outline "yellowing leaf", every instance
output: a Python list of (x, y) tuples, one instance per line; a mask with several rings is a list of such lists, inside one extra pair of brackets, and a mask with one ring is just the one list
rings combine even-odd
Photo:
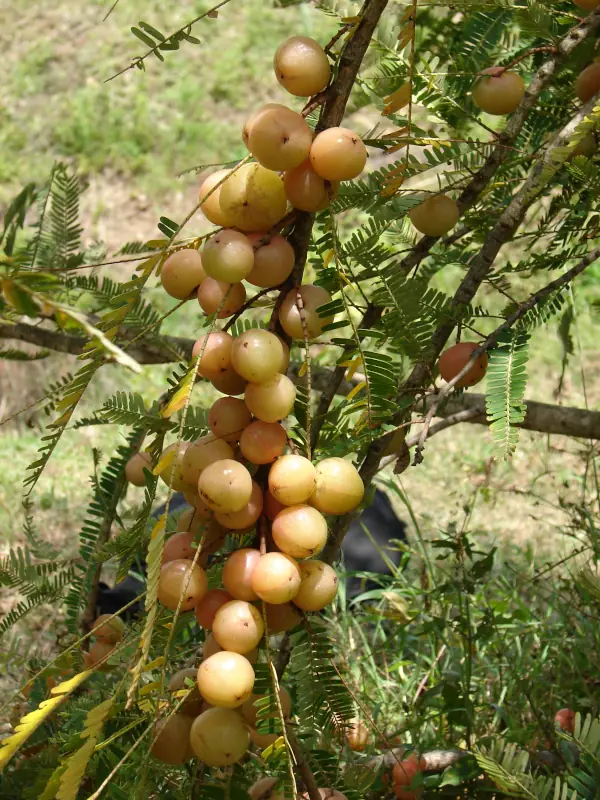
[(161, 416), (167, 418), (177, 411), (183, 408), (191, 391), (192, 385), (193, 371), (190, 371), (184, 378), (181, 383), (181, 384), (169, 402), (161, 412)]
[(176, 457), (177, 453), (175, 448), (170, 450), (166, 450), (161, 456), (156, 466), (153, 468), (152, 473), (155, 477), (159, 475), (170, 467), (173, 463)]
[(0, 770), (2, 770), (19, 749), (30, 737), (68, 697), (79, 686), (93, 673), (89, 670), (84, 670), (68, 680), (60, 683), (51, 690), (51, 697), (41, 702), (38, 708), (24, 716), (17, 725), (14, 734), (0, 742)]
[(330, 250), (326, 255), (324, 261), (324, 266), (327, 267), (334, 255), (334, 251)]
[(349, 369), (345, 377), (347, 381), (351, 381), (358, 368), (362, 366), (362, 358), (363, 357), (359, 356), (343, 365), (348, 365)]
[(274, 742), (262, 751), (262, 756), (266, 761), (279, 752), (280, 752), (286, 747), (285, 742), (283, 736), (279, 736)]
[[(140, 689), (139, 694), (140, 696), (144, 696), (151, 693), (160, 687), (160, 681), (154, 681), (145, 685)], [(145, 666), (144, 670), (147, 668)]]
[(308, 365), (306, 361), (304, 361), (301, 366), (298, 372), (298, 377), (302, 377), (306, 374), (308, 367)]
[(384, 99), (385, 105), (382, 115), (387, 116), (400, 110), (409, 103), (411, 96), (411, 84), (408, 82)]
[(346, 400), (349, 401), (353, 399), (358, 393), (364, 389), (367, 385), (366, 381), (363, 381), (355, 386), (348, 394)]
[(153, 669), (162, 667), (165, 661), (164, 656), (160, 656), (155, 659), (144, 666), (143, 672), (154, 670)]
[(104, 724), (113, 704), (114, 698), (110, 698), (92, 709), (87, 713), (84, 728), (80, 736), (88, 740), (68, 759), (66, 768), (60, 779), (60, 788), (56, 796), (56, 800), (76, 800), (89, 760), (94, 751), (98, 739), (103, 729)]

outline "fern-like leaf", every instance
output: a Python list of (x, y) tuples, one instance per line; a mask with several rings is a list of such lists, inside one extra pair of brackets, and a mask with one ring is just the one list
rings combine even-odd
[(526, 365), (528, 358), (528, 349), (529, 335), (521, 331), (506, 331), (500, 338), (497, 347), (490, 353), (486, 389), (486, 411), (491, 433), (495, 443), (498, 455), (507, 458), (514, 452), (519, 438), (519, 429), (515, 427), (524, 420), (526, 411), (524, 396), (527, 379)]

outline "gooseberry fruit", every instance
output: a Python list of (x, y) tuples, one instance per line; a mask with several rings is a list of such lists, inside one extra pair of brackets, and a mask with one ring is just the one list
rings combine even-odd
[(254, 261), (254, 251), (246, 236), (239, 231), (231, 229), (223, 229), (215, 234), (206, 241), (203, 250), (203, 262), (206, 274), (216, 280), (232, 284), (240, 281), (247, 277), (252, 269)]
[(162, 564), (177, 560), (192, 560), (200, 543), (195, 541), (196, 535), (190, 531), (185, 532), (178, 532), (169, 537), (164, 544), (162, 559)]
[(574, 4), (580, 8), (584, 10), (590, 11), (596, 9), (600, 4), (600, 0), (573, 0)]
[(109, 644), (115, 644), (124, 638), (126, 627), (124, 622), (119, 616), (113, 617), (109, 614), (102, 614), (93, 623), (91, 630), (98, 641), (102, 641)]
[(293, 599), (294, 604), (304, 611), (316, 612), (321, 610), (331, 603), (337, 594), (338, 586), (338, 579), (335, 570), (326, 563), (317, 560), (303, 561), (298, 565), (301, 578), (300, 586), (296, 595)]
[[(227, 228), (233, 226), (233, 220), (225, 213), (221, 207), (220, 202), (221, 185), (201, 204), (200, 209), (208, 220), (219, 227)], [(199, 195), (201, 201), (213, 187), (229, 174), (231, 170), (227, 169), (223, 169), (217, 171), (205, 178), (200, 188)]]
[(328, 533), (327, 522), (319, 511), (309, 505), (295, 505), (283, 509), (274, 520), (272, 527), (272, 535), (276, 546), (283, 552), (297, 559), (302, 559), (318, 554), (325, 546)]
[(294, 169), (286, 172), (283, 177), (284, 187), (287, 198), (294, 208), (313, 213), (327, 208), (335, 195), (339, 185), (337, 181), (331, 182), (324, 179), (313, 169), (310, 159), (307, 160)]
[(517, 73), (509, 71), (502, 71), (497, 67), (491, 67), (484, 70), (472, 90), (472, 97), (476, 106), (485, 112), (492, 115), (504, 115), (512, 113), (519, 105), (525, 93), (525, 85), (523, 80)]
[(128, 482), (136, 486), (141, 487), (145, 486), (145, 482), (144, 469), (152, 471), (153, 466), (152, 459), (149, 453), (145, 452), (137, 452), (127, 462), (125, 468), (125, 476)]
[(235, 652), (243, 655), (255, 649), (259, 643), (264, 633), (264, 625), (261, 613), (257, 608), (246, 601), (238, 600), (232, 600), (220, 607), (216, 614), (213, 625), (213, 635), (218, 644), (225, 650)]
[(313, 134), (306, 121), (301, 115), (282, 105), (270, 104), (253, 114), (245, 127), (247, 134), (246, 146), (255, 159), (265, 168), (276, 171), (292, 169), (300, 164), (308, 157), (313, 139)]
[(294, 384), (285, 374), (278, 374), (268, 380), (260, 383), (248, 383), (244, 397), (244, 401), (250, 412), (259, 419), (265, 422), (276, 422), (287, 417), (293, 408), (296, 396), (296, 390)]
[(201, 474), (198, 482), (199, 494), (206, 504), (215, 511), (224, 512), (234, 512), (239, 511), (247, 505), (252, 493), (252, 479), (247, 469), (237, 461), (230, 459), (226, 459), (216, 462), (205, 468)]
[(208, 423), (214, 437), (233, 443), (238, 441), (243, 431), (251, 423), (251, 414), (243, 400), (231, 397), (218, 398), (211, 408), (208, 415)]
[(425, 769), (425, 761), (416, 754), (414, 752), (405, 759), (395, 764), (392, 773), (393, 789), (397, 799), (404, 800), (409, 800), (412, 798), (416, 798), (420, 795), (421, 791), (407, 791), (407, 787), (409, 787), (417, 774)]
[(262, 383), (272, 378), (278, 373), (283, 357), (283, 350), (282, 343), (278, 336), (268, 331), (261, 329), (249, 329), (235, 338), (232, 350), (232, 365), (238, 374), (247, 380), (254, 383)]
[(271, 423), (255, 420), (248, 425), (242, 432), (239, 442), (241, 454), (248, 461), (254, 464), (270, 464), (282, 455), (287, 443), (287, 435), (285, 429), (278, 423)]
[(258, 599), (256, 592), (252, 589), (251, 576), (261, 558), (259, 550), (248, 548), (240, 548), (229, 555), (224, 565), (222, 575), (222, 582), (225, 588), (234, 598), (249, 601), (254, 601)]
[(176, 610), (181, 599), (180, 609), (182, 612), (190, 610), (201, 601), (207, 591), (208, 587), (206, 575), (203, 569), (187, 560), (181, 559), (168, 562), (161, 567), (158, 588), (158, 599), (161, 604), (172, 611)]
[[(263, 233), (250, 233), (248, 238), (254, 248), (254, 266), (247, 278), (248, 282), (255, 286), (266, 288), (277, 286), (284, 282), (292, 272), (295, 260), (295, 256), (293, 248), (285, 238), (278, 234), (270, 236)], [(261, 244), (266, 239), (268, 240)]]
[(300, 588), (301, 578), (299, 567), (295, 560), (283, 553), (272, 552), (262, 556), (252, 572), (251, 581), (252, 588), (259, 598), (268, 603), (275, 604), (286, 603), (295, 598)]
[(275, 499), (286, 506), (297, 505), (303, 503), (314, 493), (316, 485), (316, 473), (315, 468), (307, 458), (294, 454), (282, 456), (274, 462), (269, 471), (268, 482), (269, 490)]
[(190, 742), (193, 752), (200, 761), (211, 767), (221, 767), (233, 764), (240, 760), (250, 745), (250, 737), (243, 719), (237, 712), (224, 708), (209, 708), (194, 720), (190, 733)]
[(249, 797), (253, 800), (289, 800), (289, 796), (287, 796), (281, 791), (273, 791), (278, 779), (266, 777), (259, 780), (248, 790)]
[(231, 396), (239, 395), (244, 393), (247, 385), (247, 381), (237, 374), (231, 366), (218, 375), (212, 375), (209, 380), (215, 388), (224, 394)]
[[(438, 367), (441, 377), (448, 382), (454, 379), (468, 363), (474, 351), (480, 346), (475, 342), (462, 342), (454, 345), (444, 351), (439, 358)], [(463, 377), (459, 379), (455, 385), (456, 388), (463, 388), (473, 386), (483, 379), (487, 370), (488, 360), (487, 353), (483, 352), (476, 360)]]
[[(197, 668), (187, 668), (177, 671), (171, 678), (168, 684), (168, 689), (171, 694), (181, 693), (181, 697), (175, 696), (173, 700), (178, 701), (184, 696), (183, 692), (191, 691), (183, 701), (179, 707), (178, 712), (194, 717), (201, 713), (204, 702), (196, 685)], [(186, 679), (191, 680), (193, 684), (193, 688), (186, 684)]]
[(354, 510), (361, 502), (364, 496), (364, 484), (355, 466), (345, 459), (337, 457), (324, 459), (317, 464), (315, 469), (316, 489), (309, 499), (310, 504), (325, 514), (342, 515)]
[(572, 709), (564, 708), (555, 713), (554, 719), (554, 723), (566, 732), (573, 734), (575, 726), (575, 713)]
[(214, 706), (224, 708), (235, 708), (242, 705), (252, 693), (255, 677), (254, 669), (248, 660), (242, 655), (236, 652), (220, 651), (206, 659), (199, 665), (197, 677), (198, 687), (205, 700)]
[(269, 634), (275, 634), (289, 631), (301, 623), (302, 617), (296, 608), (290, 603), (285, 603), (276, 605), (266, 604), (267, 629)]
[(273, 64), (276, 77), (279, 82), (290, 94), (301, 97), (309, 97), (325, 89), (329, 81), (331, 70), (327, 56), (320, 44), (311, 38), (303, 36), (293, 36), (284, 41), (276, 50)]
[(198, 288), (197, 295), (199, 305), (208, 316), (217, 313), (217, 319), (224, 319), (233, 315), (242, 308), (246, 300), (246, 290), (242, 283), (227, 283), (207, 277)]
[(226, 529), (237, 531), (243, 531), (253, 527), (256, 523), (262, 512), (263, 506), (263, 493), (259, 485), (253, 480), (251, 497), (247, 505), (239, 511), (227, 513), (216, 513), (216, 520)]
[(409, 217), (413, 225), (419, 232), (429, 236), (439, 237), (451, 230), (456, 224), (459, 218), (459, 210), (455, 201), (446, 195), (440, 194), (428, 198), (424, 201), (409, 211)]
[(188, 298), (204, 280), (206, 276), (200, 253), (195, 249), (187, 248), (175, 252), (166, 259), (162, 267), (160, 277), (163, 288), (172, 297), (182, 300)]
[(234, 452), (230, 444), (223, 439), (218, 439), (210, 434), (202, 437), (188, 446), (184, 455), (182, 463), (182, 474), (185, 481), (192, 485), (197, 483), (201, 473), (207, 466), (217, 461), (225, 459), (233, 459)]
[(273, 522), (276, 517), (286, 506), (278, 501), (271, 493), (271, 492), (267, 490), (264, 496), (264, 506), (263, 506), (265, 515)]
[(365, 750), (368, 744), (369, 738), (369, 732), (367, 727), (362, 720), (354, 720), (351, 724), (346, 733), (346, 739), (350, 749), (356, 752), (361, 752)]
[[(287, 202), (282, 180), (276, 172), (269, 170), (257, 163), (250, 163), (242, 166), (233, 174), (222, 187), (220, 199), (221, 208), (234, 219), (234, 226), (243, 231), (253, 232), (268, 230), (285, 216)], [(214, 274), (213, 277), (233, 282), (242, 278), (231, 279)], [(211, 275), (210, 270), (205, 266), (207, 274)]]
[[(316, 309), (331, 302), (331, 296), (326, 290), (318, 286), (309, 284), (290, 290), (286, 296), (279, 311), (279, 320), (284, 331), (293, 339), (304, 340), (305, 336), (302, 315), (306, 326), (306, 335), (309, 340), (317, 337), (321, 334), (323, 327), (333, 322), (334, 317), (321, 317)], [(301, 297), (302, 313), (299, 306), (298, 293)]]
[(190, 734), (193, 718), (183, 713), (176, 713), (171, 716), (157, 721), (154, 727), (154, 733), (156, 740), (152, 743), (151, 750), (152, 755), (162, 762), (171, 765), (181, 765), (193, 756), (190, 740)]
[(196, 619), (201, 626), (207, 630), (211, 630), (213, 625), (214, 619), (216, 614), (221, 607), (233, 599), (231, 595), (224, 589), (213, 589), (208, 591), (204, 597), (196, 607), (195, 610)]
[(210, 333), (206, 334), (196, 341), (192, 350), (192, 358), (195, 359), (200, 355), (200, 360), (198, 368), (198, 374), (209, 378), (213, 375), (218, 374), (229, 367), (231, 358), (231, 354), (233, 343), (233, 338), (230, 334), (220, 331)]
[(310, 154), (311, 165), (317, 174), (327, 181), (342, 181), (354, 179), (361, 173), (365, 166), (367, 158), (367, 151), (365, 145), (357, 134), (348, 129), (340, 127), (332, 127), (323, 131), (316, 136), (311, 147)]
[(106, 660), (115, 649), (115, 645), (103, 640), (97, 640), (90, 648), (88, 653), (84, 653), (84, 665), (87, 670), (97, 666), (100, 671), (109, 671), (112, 667), (108, 664)]
[(583, 70), (576, 79), (575, 86), (575, 92), (580, 101), (585, 103), (592, 99), (600, 90), (600, 62), (594, 61)]

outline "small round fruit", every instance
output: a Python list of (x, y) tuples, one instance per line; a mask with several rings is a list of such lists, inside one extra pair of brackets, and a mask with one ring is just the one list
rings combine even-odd
[(225, 459), (209, 465), (201, 474), (198, 484), (200, 497), (212, 510), (226, 513), (239, 511), (247, 505), (252, 493), (252, 479), (247, 469), (237, 461), (230, 459)]
[(263, 506), (265, 515), (272, 521), (274, 521), (276, 517), (286, 506), (275, 499), (271, 492), (267, 490), (264, 496), (264, 506)]
[(301, 580), (300, 588), (293, 600), (294, 604), (306, 612), (313, 612), (320, 611), (332, 602), (338, 591), (338, 578), (334, 569), (326, 563), (317, 560), (303, 561), (299, 565)]
[(459, 210), (455, 201), (446, 195), (440, 194), (428, 198), (420, 204), (412, 208), (409, 212), (409, 217), (413, 225), (419, 232), (429, 236), (439, 237), (451, 230), (456, 224), (459, 218)]
[(166, 541), (163, 549), (162, 562), (164, 564), (177, 560), (187, 560), (191, 561), (194, 557), (198, 547), (200, 536), (196, 537), (196, 534), (190, 531), (178, 532), (169, 537)]
[(525, 85), (523, 80), (516, 72), (504, 71), (498, 74), (500, 67), (491, 67), (484, 70), (472, 90), (472, 97), (476, 106), (485, 112), (492, 115), (504, 115), (512, 113), (519, 105), (525, 93)]
[[(406, 791), (406, 787), (409, 787), (417, 774), (425, 769), (425, 761), (414, 752), (405, 759), (395, 764), (392, 773), (393, 788), (397, 798), (407, 797), (399, 792)], [(414, 793), (414, 797), (418, 797), (418, 793)]]
[(261, 383), (249, 383), (246, 388), (244, 400), (249, 411), (256, 417), (265, 422), (277, 422), (287, 417), (293, 409), (296, 396), (296, 390), (292, 381), (285, 375), (277, 373), (273, 378)]
[(146, 452), (138, 452), (131, 457), (127, 462), (125, 468), (125, 476), (128, 482), (135, 486), (141, 487), (145, 486), (145, 479), (144, 470), (152, 471), (153, 465), (150, 454)]
[[(223, 186), (220, 199), (221, 207), (233, 218), (235, 227), (243, 231), (252, 232), (268, 230), (286, 215), (287, 201), (282, 180), (276, 172), (267, 169), (256, 163), (242, 165)], [(218, 278), (224, 280), (229, 278)]]
[(210, 381), (215, 388), (222, 393), (231, 396), (239, 395), (244, 393), (247, 385), (247, 381), (237, 374), (231, 365), (229, 368), (218, 375), (211, 376)]
[(199, 305), (208, 316), (217, 313), (217, 319), (224, 319), (230, 317), (242, 308), (246, 300), (246, 290), (242, 283), (227, 283), (207, 277), (198, 288), (197, 295)]
[(225, 459), (233, 459), (234, 455), (233, 449), (225, 440), (216, 438), (209, 434), (190, 444), (185, 452), (182, 463), (182, 474), (185, 481), (192, 485), (197, 483), (201, 473), (207, 466), (217, 461)]
[(277, 335), (262, 329), (249, 329), (235, 338), (232, 353), (232, 365), (238, 374), (247, 380), (254, 383), (262, 383), (277, 375), (283, 357), (283, 349), (281, 341)]
[(163, 288), (172, 297), (182, 300), (188, 298), (204, 280), (206, 276), (200, 253), (191, 247), (175, 252), (167, 258), (162, 267), (160, 277)]
[(255, 677), (254, 669), (248, 660), (242, 655), (236, 652), (222, 651), (209, 657), (199, 665), (197, 677), (198, 687), (201, 694), (211, 705), (222, 708), (235, 708), (242, 705), (252, 693)]
[(286, 374), (289, 365), (290, 359), (290, 351), (289, 347), (282, 337), (278, 337), (282, 343), (283, 351), (283, 357), (280, 366), (279, 373)]
[(210, 378), (214, 375), (226, 370), (230, 365), (233, 342), (233, 338), (230, 334), (220, 331), (216, 331), (203, 336), (195, 342), (192, 351), (192, 358), (195, 359), (200, 356), (200, 360), (198, 368), (198, 374), (204, 377)]
[(294, 208), (313, 213), (323, 210), (329, 206), (338, 189), (338, 181), (328, 182), (313, 169), (310, 159), (308, 159), (293, 170), (288, 170), (283, 177), (284, 187), (287, 198)]
[(103, 641), (109, 644), (115, 644), (124, 638), (126, 627), (124, 621), (119, 617), (113, 617), (109, 614), (102, 614), (94, 622), (91, 631), (98, 641)]
[(361, 720), (353, 721), (346, 734), (346, 739), (350, 749), (356, 752), (361, 752), (365, 750), (369, 741), (369, 732), (365, 723)]
[(215, 616), (221, 607), (230, 602), (233, 598), (225, 589), (214, 589), (209, 591), (195, 608), (195, 613), (198, 623), (204, 628), (208, 630), (212, 629)]
[(177, 529), (178, 532), (185, 532), (189, 531), (196, 533), (202, 530), (205, 522), (213, 518), (213, 513), (211, 509), (206, 506), (196, 493), (195, 499), (193, 507), (188, 509), (182, 513), (178, 520)]
[(596, 152), (598, 147), (598, 143), (594, 132), (589, 132), (582, 138), (572, 152), (569, 160), (577, 156), (583, 156), (590, 159)]
[[(172, 676), (168, 684), (168, 690), (171, 694), (180, 693), (173, 698), (174, 702), (179, 702), (185, 695), (184, 693), (192, 689), (183, 702), (179, 707), (179, 711), (184, 714), (194, 717), (200, 714), (204, 702), (196, 685), (197, 668), (187, 668), (180, 670)], [(187, 684), (186, 679), (192, 682), (193, 686)]]
[(264, 633), (264, 625), (261, 612), (247, 601), (233, 600), (225, 604), (217, 611), (213, 625), (213, 635), (217, 642), (223, 649), (244, 655), (257, 647)]
[[(190, 487), (184, 479), (181, 472), (183, 457), (188, 446), (187, 442), (171, 443), (162, 453), (158, 464), (166, 458), (169, 460), (169, 464), (161, 469), (160, 476), (161, 480), (168, 486), (172, 487), (173, 491), (178, 492), (187, 491)], [(174, 454), (172, 458), (169, 457), (172, 452)]]
[(263, 167), (276, 171), (292, 169), (300, 164), (308, 157), (313, 139), (313, 134), (306, 121), (301, 115), (282, 105), (270, 104), (254, 113), (245, 128), (248, 133), (246, 145), (253, 156)]
[(280, 457), (270, 468), (268, 479), (269, 490), (275, 499), (286, 506), (291, 506), (304, 503), (315, 492), (316, 484), (316, 469), (308, 459), (299, 455), (291, 454)]
[(222, 767), (234, 764), (242, 758), (250, 744), (250, 736), (241, 716), (237, 712), (223, 708), (211, 708), (204, 712), (193, 721), (190, 733), (190, 743), (195, 756), (202, 762), (211, 767)]
[(276, 605), (266, 604), (267, 628), (269, 634), (275, 634), (289, 631), (294, 628), (302, 622), (302, 617), (298, 610), (290, 603)]
[(246, 278), (251, 272), (254, 262), (254, 252), (251, 244), (243, 233), (230, 229), (225, 229), (215, 234), (206, 241), (203, 250), (203, 261), (206, 274), (218, 281), (234, 284)]
[[(318, 286), (308, 284), (302, 286), (298, 289), (293, 289), (288, 292), (279, 311), (279, 320), (284, 331), (293, 339), (304, 340), (305, 336), (302, 315), (306, 326), (306, 335), (309, 340), (316, 338), (321, 335), (323, 327), (333, 322), (334, 317), (321, 317), (316, 309), (331, 302), (331, 296), (326, 290)], [(300, 301), (302, 305), (302, 313), (299, 307)], [(301, 301), (297, 298), (299, 292)]]
[(573, 735), (575, 724), (575, 713), (572, 709), (564, 708), (555, 713), (554, 719), (554, 723), (563, 730)]
[(581, 102), (585, 103), (592, 99), (600, 90), (600, 62), (594, 61), (583, 70), (576, 79), (575, 86), (575, 93)]
[(259, 485), (254, 480), (252, 483), (252, 493), (248, 504), (241, 510), (237, 512), (225, 513), (216, 513), (217, 522), (226, 529), (236, 531), (242, 531), (254, 527), (262, 512), (263, 506), (263, 492)]
[(176, 713), (171, 716), (157, 721), (154, 727), (154, 735), (157, 739), (152, 743), (151, 750), (152, 755), (163, 763), (171, 765), (180, 765), (189, 760), (193, 755), (190, 743), (190, 733), (192, 726), (193, 718), (183, 713)]
[[(273, 717), (279, 717), (279, 713), (272, 695), (272, 705), (268, 712), (262, 709), (262, 704), (258, 705), (256, 701), (263, 699), (264, 695), (253, 694), (241, 707), (241, 713), (245, 720), (250, 726), (255, 728), (257, 724), (259, 711), (261, 711), (261, 720)], [(279, 693), (280, 703), (285, 720), (290, 717), (292, 708), (292, 702), (289, 693), (285, 687), (279, 686)]]
[[(261, 751), (273, 745), (276, 740), (281, 737), (279, 733), (270, 733), (262, 734), (253, 728), (249, 728), (250, 737), (253, 744)], [(276, 795), (278, 798), (280, 795)]]
[(600, 4), (600, 0), (573, 0), (574, 4), (580, 8), (584, 10), (590, 11), (596, 9)]
[(363, 170), (367, 159), (367, 151), (365, 145), (357, 134), (348, 129), (340, 127), (333, 127), (325, 130), (318, 134), (314, 140), (310, 152), (310, 161), (315, 172), (327, 181), (342, 181), (355, 179)]
[(275, 52), (273, 65), (275, 74), (280, 84), (291, 94), (300, 97), (311, 97), (326, 88), (330, 78), (331, 70), (327, 56), (321, 45), (312, 38), (301, 36), (293, 36), (284, 41)]
[(208, 416), (208, 423), (214, 437), (230, 443), (237, 443), (243, 431), (251, 422), (251, 415), (244, 401), (240, 399), (229, 397), (224, 397), (217, 400), (210, 409)]
[(89, 653), (84, 653), (84, 665), (87, 670), (102, 664), (98, 668), (99, 670), (105, 672), (113, 668), (106, 661), (115, 648), (115, 645), (105, 641), (99, 640), (90, 647)]
[(248, 461), (254, 464), (270, 464), (283, 454), (287, 443), (287, 435), (285, 429), (278, 423), (268, 423), (260, 420), (256, 420), (248, 425), (242, 433), (239, 443), (242, 456)]
[(254, 601), (258, 599), (256, 592), (252, 589), (251, 576), (261, 558), (259, 550), (248, 548), (242, 548), (231, 553), (224, 564), (222, 576), (222, 582), (226, 590), (236, 599), (248, 601)]
[(342, 515), (354, 510), (361, 502), (364, 496), (364, 484), (356, 468), (347, 460), (337, 457), (331, 457), (323, 460), (316, 465), (316, 488), (314, 493), (310, 498), (310, 504), (325, 514)]
[(210, 633), (205, 639), (202, 650), (202, 661), (206, 660), (212, 656), (217, 653), (222, 652), (222, 649), (217, 642), (212, 633)]
[(252, 573), (251, 582), (252, 588), (261, 600), (274, 605), (288, 602), (296, 597), (300, 587), (301, 577), (299, 566), (294, 559), (284, 553), (272, 552), (262, 556)]
[[(321, 800), (347, 800), (347, 796), (343, 794), (334, 789), (330, 788), (319, 788), (318, 791), (319, 791)], [(308, 792), (300, 796), (305, 800), (309, 800)]]
[[(476, 343), (472, 342), (460, 342), (447, 349), (442, 353), (438, 362), (438, 367), (441, 377), (448, 382), (454, 379), (456, 375), (460, 373), (470, 360), (473, 352), (480, 346)], [(463, 388), (472, 386), (480, 382), (486, 374), (488, 359), (486, 352), (479, 356), (463, 377), (459, 379), (455, 385), (456, 388)]]
[(286, 508), (279, 513), (272, 524), (272, 535), (276, 546), (283, 552), (297, 559), (309, 558), (321, 552), (327, 541), (328, 530), (326, 521), (320, 512), (308, 505), (295, 505)]
[[(201, 204), (200, 209), (208, 220), (217, 226), (226, 228), (232, 226), (233, 222), (225, 212), (221, 208), (220, 201), (221, 185), (216, 188), (214, 192)], [(212, 188), (231, 172), (227, 169), (222, 169), (208, 176), (203, 182), (200, 188), (199, 195), (200, 200), (205, 197)]]
[[(295, 254), (293, 248), (285, 238), (278, 234), (270, 236), (264, 233), (252, 233), (247, 236), (255, 249), (254, 266), (246, 281), (257, 287), (266, 288), (278, 286), (288, 278), (292, 271), (295, 260)], [(260, 244), (265, 238), (269, 239), (264, 244)]]
[(181, 599), (180, 609), (182, 612), (190, 610), (199, 603), (207, 592), (208, 586), (206, 575), (203, 569), (187, 560), (182, 560), (169, 561), (161, 567), (158, 588), (158, 599), (161, 604), (172, 611), (176, 610)]

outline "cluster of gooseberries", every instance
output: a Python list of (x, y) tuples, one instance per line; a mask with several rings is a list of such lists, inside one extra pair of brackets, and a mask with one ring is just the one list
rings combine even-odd
[[(286, 374), (290, 351), (283, 337), (269, 330), (254, 328), (235, 336), (223, 330), (202, 335), (193, 348), (198, 374), (222, 393), (207, 413), (210, 433), (191, 443), (175, 443), (166, 448), (155, 468), (149, 453), (139, 452), (127, 463), (126, 476), (133, 485), (145, 485), (145, 471), (153, 469), (168, 486), (183, 493), (191, 507), (180, 516), (176, 532), (165, 541), (157, 598), (166, 609), (192, 612), (206, 633), (200, 665), (174, 674), (168, 687), (176, 694), (185, 690), (185, 700), (175, 713), (160, 720), (151, 752), (165, 763), (180, 764), (194, 756), (213, 768), (237, 763), (251, 744), (265, 749), (278, 735), (258, 733), (254, 667), (264, 637), (290, 630), (301, 622), (303, 613), (320, 611), (333, 601), (339, 584), (333, 567), (317, 558), (328, 540), (327, 515), (342, 515), (355, 509), (363, 499), (364, 485), (355, 467), (343, 458), (326, 458), (315, 464), (288, 448), (291, 443), (282, 421), (292, 412), (297, 390)], [(314, 136), (303, 116), (279, 104), (269, 104), (251, 115), (243, 130), (243, 139), (255, 161), (233, 170), (216, 172), (204, 181), (200, 191), (204, 215), (221, 229), (207, 239), (201, 253), (192, 247), (176, 251), (163, 263), (160, 282), (170, 295), (183, 300), (196, 294), (203, 311), (222, 320), (242, 309), (247, 295), (242, 281), (267, 289), (280, 286), (291, 274), (296, 256), (290, 243), (273, 229), (291, 207), (310, 212), (327, 207), (340, 181), (356, 178), (366, 164), (366, 149), (358, 136), (345, 128), (330, 128)], [(310, 96), (326, 88), (331, 73), (328, 58), (320, 46), (310, 38), (292, 37), (280, 46), (273, 61), (277, 78), (293, 95)], [(332, 319), (320, 317), (317, 310), (331, 299), (320, 286), (304, 285), (286, 294), (276, 320), (290, 340), (315, 339)], [(220, 587), (208, 589), (207, 560), (233, 538), (234, 543), (255, 530), (253, 544), (224, 552)], [(291, 714), (291, 698), (281, 686), (280, 703), (285, 718)], [(323, 797), (344, 797), (323, 788)]]

